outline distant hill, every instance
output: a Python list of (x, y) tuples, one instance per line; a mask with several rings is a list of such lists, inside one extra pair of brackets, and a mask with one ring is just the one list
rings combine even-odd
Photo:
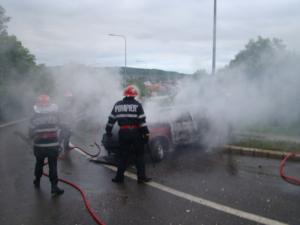
[(120, 74), (125, 80), (132, 79), (138, 79), (154, 81), (161, 81), (178, 79), (182, 78), (186, 76), (190, 76), (192, 74), (187, 74), (171, 71), (167, 71), (156, 69), (135, 68), (131, 67), (126, 67), (126, 75), (125, 72), (124, 67), (93, 67), (80, 64), (68, 64), (66, 65), (61, 66), (49, 67), (49, 68), (52, 72), (57, 73), (63, 72), (71, 75), (72, 74), (85, 73), (96, 74), (100, 73), (109, 72), (109, 74)]
[[(153, 69), (135, 68), (130, 67), (126, 68), (126, 75), (124, 76), (128, 76), (130, 78), (142, 78), (150, 80), (155, 80), (159, 79), (161, 80), (178, 79), (182, 78), (185, 76), (189, 75), (191, 74), (186, 74), (170, 71), (166, 71), (157, 69)], [(124, 67), (121, 67), (120, 70), (123, 75), (124, 75)]]

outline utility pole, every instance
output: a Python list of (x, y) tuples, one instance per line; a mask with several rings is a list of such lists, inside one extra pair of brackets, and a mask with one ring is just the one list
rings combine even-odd
[(213, 47), (212, 64), (212, 75), (216, 74), (215, 73), (215, 69), (216, 53), (216, 27), (217, 11), (217, 0), (214, 0), (214, 12), (213, 29)]
[(127, 45), (126, 36), (125, 35), (117, 34), (109, 34), (110, 36), (114, 36), (123, 38), (124, 39), (125, 47), (125, 62), (124, 73), (126, 76), (127, 72), (126, 70), (127, 68)]

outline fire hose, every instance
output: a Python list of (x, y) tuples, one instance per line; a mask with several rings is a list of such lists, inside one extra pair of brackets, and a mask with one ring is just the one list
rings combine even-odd
[[(89, 213), (92, 217), (95, 222), (99, 225), (105, 225), (91, 207), (89, 202), (84, 191), (77, 185), (75, 184), (74, 183), (62, 178), (58, 178), (58, 180), (74, 188), (78, 191), (79, 191), (81, 195), (84, 202), (85, 206)], [(92, 154), (77, 146), (73, 146), (59, 155), (59, 159), (64, 159), (67, 153), (74, 149), (77, 149), (87, 155), (92, 158), (96, 157), (100, 154), (101, 150), (100, 146), (96, 142), (94, 143), (98, 149), (98, 151), (96, 154)], [(23, 140), (27, 145), (31, 147), (31, 141), (23, 134), (21, 132), (15, 131), (14, 134)], [(99, 163), (113, 165), (113, 164), (103, 161), (99, 161)], [(49, 174), (43, 172), (43, 175), (49, 177)], [(45, 161), (44, 166), (48, 164), (48, 162), (46, 162)]]
[(87, 155), (92, 158), (94, 158), (98, 156), (100, 154), (101, 150), (100, 145), (99, 147), (98, 143), (94, 142), (94, 143), (98, 149), (98, 152), (94, 154), (92, 154), (84, 150), (84, 149), (77, 146), (73, 146), (68, 149), (68, 151), (70, 151), (74, 149), (77, 149)]
[[(101, 220), (99, 217), (91, 207), (89, 202), (84, 191), (77, 185), (74, 183), (62, 178), (58, 178), (58, 180), (76, 189), (81, 195), (84, 202), (86, 208), (93, 219), (98, 225), (105, 225)], [(83, 149), (76, 146), (74, 146), (70, 148), (61, 155), (60, 154), (59, 159), (63, 159), (66, 154), (67, 153), (75, 148), (78, 149), (91, 157), (95, 157), (99, 155), (101, 150), (99, 145), (96, 142), (95, 144), (99, 149), (98, 153), (94, 154), (94, 155), (89, 153)], [(43, 175), (49, 177), (49, 174), (48, 174), (44, 172)], [(48, 162), (47, 162), (43, 164), (45, 165), (44, 166), (48, 164)]]
[(296, 185), (300, 185), (300, 179), (294, 178), (296, 177), (287, 176), (285, 173), (284, 168), (287, 160), (291, 158), (296, 157), (296, 155), (299, 155), (299, 152), (298, 154), (296, 153), (290, 153), (288, 154), (287, 154), (281, 162), (280, 165), (280, 176), (286, 181), (292, 184)]

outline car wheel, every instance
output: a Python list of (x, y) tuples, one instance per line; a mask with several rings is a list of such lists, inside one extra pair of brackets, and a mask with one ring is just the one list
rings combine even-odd
[(150, 152), (152, 160), (155, 160), (153, 161), (158, 162), (164, 159), (166, 154), (168, 150), (168, 141), (164, 139), (161, 138), (153, 140), (150, 144)]

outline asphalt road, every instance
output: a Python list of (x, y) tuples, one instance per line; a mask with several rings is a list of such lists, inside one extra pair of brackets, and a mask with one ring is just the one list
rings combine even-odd
[[(164, 161), (154, 165), (149, 162), (147, 169), (148, 175), (154, 179), (150, 184), (136, 184), (134, 169), (130, 168), (124, 184), (120, 185), (110, 182), (115, 172), (110, 168), (91, 162), (83, 155), (73, 150), (67, 157), (59, 162), (59, 176), (77, 184), (85, 191), (92, 207), (106, 225), (126, 225), (130, 224), (141, 225), (171, 225), (220, 224), (224, 225), (257, 224), (300, 224), (300, 187), (284, 182), (279, 175), (279, 160), (222, 154), (198, 147), (183, 147), (170, 154)], [(40, 190), (34, 190), (32, 182), (33, 178), (34, 158), (31, 149), (19, 138), (15, 135), (14, 131), (26, 132), (26, 123), (20, 125), (0, 129), (0, 141), (1, 145), (0, 156), (0, 225), (75, 225), (96, 224), (86, 211), (80, 195), (75, 189), (62, 183), (58, 185), (65, 190), (65, 194), (59, 197), (52, 198), (50, 194), (50, 184), (47, 177), (43, 177)], [(286, 172), (290, 175), (299, 176), (300, 167), (299, 163), (288, 162)], [(73, 143), (83, 147), (92, 153), (95, 149), (86, 145), (94, 138), (91, 134), (91, 140), (84, 138), (74, 139)]]

